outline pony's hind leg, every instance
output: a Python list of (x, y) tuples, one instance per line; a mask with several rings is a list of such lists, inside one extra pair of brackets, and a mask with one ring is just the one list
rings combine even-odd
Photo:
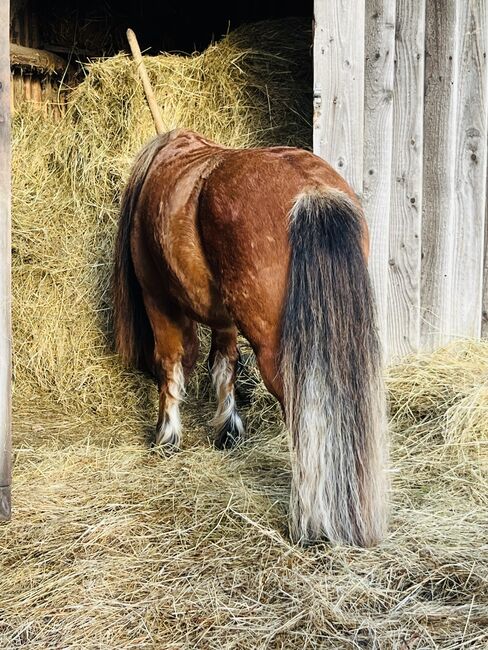
[(244, 433), (244, 428), (236, 407), (234, 388), (237, 364), (239, 355), (237, 347), (237, 330), (234, 326), (228, 329), (212, 330), (212, 340), (209, 361), (209, 367), (213, 386), (216, 392), (218, 404), (214, 418), (210, 422), (217, 429), (217, 436), (215, 442), (216, 447), (221, 449), (232, 447)]
[(195, 323), (178, 310), (174, 308), (170, 311), (154, 305), (151, 301), (145, 299), (146, 310), (152, 327), (154, 338), (154, 370), (158, 381), (159, 401), (159, 409), (155, 440), (156, 445), (178, 449), (181, 444), (181, 422), (179, 410), (179, 405), (184, 396), (185, 388), (185, 382), (195, 363), (198, 355), (198, 339), (196, 333)]

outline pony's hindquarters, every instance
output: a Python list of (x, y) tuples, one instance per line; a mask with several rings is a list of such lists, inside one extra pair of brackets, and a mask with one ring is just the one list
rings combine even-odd
[(134, 215), (144, 182), (156, 155), (167, 144), (168, 135), (156, 136), (141, 150), (134, 164), (122, 197), (119, 224), (117, 233), (111, 283), (113, 306), (115, 342), (116, 349), (124, 361), (143, 370), (152, 370), (152, 363), (148, 363), (146, 348), (152, 356), (153, 342), (152, 333), (144, 305), (140, 286), (135, 273), (131, 252), (131, 231)]
[(385, 405), (379, 344), (375, 321), (375, 311), (369, 277), (362, 248), (363, 234), (361, 213), (345, 193), (328, 188), (299, 195), (290, 214), (289, 235), (291, 252), (288, 290), (282, 320), (281, 366), (287, 424), (290, 431), (292, 460), (291, 531), (294, 539), (303, 543), (325, 538), (336, 543), (370, 546), (380, 541), (385, 531), (387, 505), (385, 467), (387, 451)]

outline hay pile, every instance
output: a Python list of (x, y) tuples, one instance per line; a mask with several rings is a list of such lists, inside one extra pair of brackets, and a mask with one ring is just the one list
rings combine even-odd
[[(148, 451), (143, 435), (154, 422), (154, 395), (142, 377), (122, 369), (111, 352), (107, 281), (119, 194), (131, 157), (153, 129), (129, 60), (119, 57), (93, 65), (86, 81), (75, 93), (67, 118), (53, 127), (27, 110), (14, 124), (15, 455), (14, 520), (0, 529), (0, 647), (64, 648), (287, 648), (485, 648), (488, 643), (487, 475), (488, 343), (465, 343), (411, 360), (390, 370), (389, 382), (392, 410), (392, 519), (388, 539), (378, 549), (360, 550), (318, 545), (305, 550), (289, 545), (286, 531), (289, 472), (288, 450), (277, 407), (259, 384), (251, 383), (252, 400), (244, 410), (252, 437), (237, 450), (221, 453), (209, 446), (211, 404), (203, 371), (198, 372), (183, 410), (185, 433), (184, 451), (164, 459)], [(260, 54), (235, 44), (247, 34), (243, 29), (196, 58), (161, 57), (150, 61), (150, 72), (166, 102), (165, 120), (195, 128), (231, 145), (283, 142), (289, 121), (292, 141), (304, 145), (310, 132), (299, 110), (301, 89), (289, 75), (309, 53), (281, 24), (268, 44), (272, 54)], [(299, 49), (279, 57), (287, 41)]]

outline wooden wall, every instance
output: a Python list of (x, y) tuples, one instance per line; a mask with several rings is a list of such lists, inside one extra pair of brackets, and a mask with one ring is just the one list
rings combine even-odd
[(487, 0), (315, 0), (314, 150), (336, 167), (347, 179), (361, 197), (372, 235), (371, 273), (377, 297), (380, 326), (388, 358), (395, 359), (413, 351), (432, 349), (458, 337), (477, 337), (488, 334), (488, 220), (486, 214), (487, 166), (488, 76), (487, 56), (488, 22)]

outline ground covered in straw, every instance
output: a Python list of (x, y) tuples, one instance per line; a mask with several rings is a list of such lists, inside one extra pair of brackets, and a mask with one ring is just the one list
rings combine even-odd
[(43, 421), (39, 411), (17, 424), (13, 523), (0, 529), (0, 591), (1, 595), (0, 646), (111, 648), (159, 647), (164, 648), (485, 648), (488, 642), (487, 565), (487, 473), (486, 418), (488, 406), (488, 344), (466, 343), (391, 369), (389, 383), (392, 406), (392, 515), (389, 536), (378, 549), (360, 550), (319, 545), (304, 550), (289, 544), (286, 528), (289, 465), (286, 441), (275, 407), (258, 384), (247, 410), (251, 439), (235, 451), (221, 453), (209, 445), (210, 428), (204, 425), (213, 407), (203, 392), (197, 400), (189, 397), (184, 409), (186, 435), (183, 452), (164, 458), (147, 449), (142, 430), (107, 440), (103, 425), (77, 426), (71, 421)]
[[(412, 359), (389, 370), (392, 441), (392, 493), (390, 534), (377, 549), (333, 548), (325, 544), (303, 549), (289, 544), (286, 525), (290, 459), (277, 407), (257, 380), (251, 361), (245, 372), (246, 386), (240, 397), (250, 436), (238, 449), (223, 454), (210, 446), (211, 430), (206, 424), (213, 410), (203, 359), (189, 389), (183, 412), (186, 433), (183, 451), (165, 458), (150, 450), (147, 443), (155, 417), (155, 392), (145, 379), (122, 368), (110, 348), (110, 314), (107, 286), (119, 193), (133, 155), (152, 130), (131, 62), (121, 56), (95, 65), (73, 97), (67, 117), (53, 125), (25, 109), (14, 123), (14, 222), (15, 414), (14, 519), (0, 528), (0, 647), (67, 648), (382, 648), (485, 648), (488, 644), (488, 480), (487, 475), (488, 343), (461, 342), (445, 350)], [(307, 145), (310, 132), (307, 115), (309, 82), (300, 80), (309, 62), (308, 39), (297, 41), (298, 27), (279, 23), (238, 31), (203, 54), (192, 58), (162, 56), (151, 60), (149, 68), (169, 125), (185, 124), (230, 145), (241, 146), (285, 142)]]

